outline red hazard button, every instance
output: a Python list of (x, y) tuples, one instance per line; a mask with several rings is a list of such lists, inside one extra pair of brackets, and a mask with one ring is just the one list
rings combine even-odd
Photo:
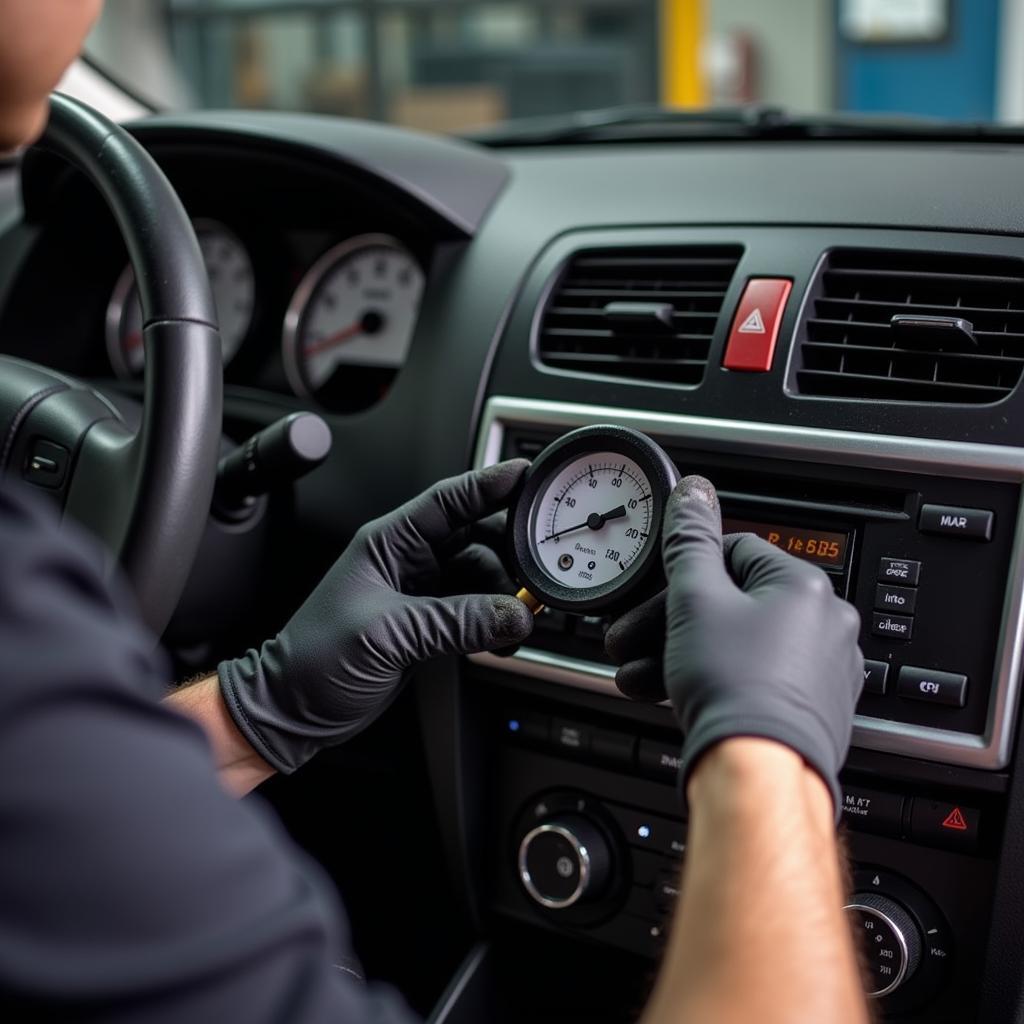
[(722, 364), (726, 369), (753, 372), (767, 372), (771, 367), (782, 317), (792, 285), (790, 280), (774, 278), (750, 278), (747, 283), (734, 316)]
[(961, 804), (930, 800), (916, 796), (912, 802), (910, 821), (910, 835), (912, 839), (963, 851), (972, 850), (976, 847), (981, 814), (979, 809)]

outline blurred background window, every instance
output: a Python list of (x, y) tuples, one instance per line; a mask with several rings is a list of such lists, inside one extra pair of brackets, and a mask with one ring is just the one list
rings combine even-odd
[(460, 132), (510, 119), (630, 104), (655, 104), (682, 107), (758, 102), (784, 105), (798, 112), (857, 111), (932, 115), (974, 120), (1024, 120), (1024, 0), (110, 0), (87, 46), (94, 62), (141, 97), (163, 107), (236, 107), (308, 111), (368, 118), (435, 131)]

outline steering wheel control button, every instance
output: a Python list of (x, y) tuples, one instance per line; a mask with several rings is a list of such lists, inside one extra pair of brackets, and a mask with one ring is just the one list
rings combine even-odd
[(872, 635), (883, 638), (904, 641), (908, 641), (912, 638), (914, 621), (913, 617), (874, 612), (872, 622)]
[(782, 317), (793, 284), (790, 280), (775, 278), (750, 278), (747, 283), (735, 312), (723, 359), (723, 367), (728, 370), (751, 372), (766, 372), (771, 370)]
[(905, 586), (917, 586), (920, 577), (921, 565), (920, 561), (907, 560), (888, 557), (883, 557), (880, 562), (878, 574), (878, 581), (885, 583), (901, 584)]
[(901, 697), (942, 705), (961, 708), (965, 706), (967, 693), (968, 679), (966, 675), (909, 666), (902, 666), (897, 681), (897, 694)]
[(864, 683), (863, 692), (868, 694), (885, 695), (889, 666), (888, 662), (872, 660), (864, 660)]
[(913, 975), (920, 963), (923, 943), (919, 928), (907, 911), (896, 901), (875, 892), (856, 893), (845, 910), (854, 920), (855, 932), (860, 935), (863, 958), (868, 971), (868, 985), (866, 994), (871, 998), (877, 998), (890, 994)]
[(897, 836), (901, 834), (905, 799), (902, 795), (856, 786), (843, 786), (842, 818), (850, 829), (882, 835)]
[(977, 847), (981, 816), (981, 810), (969, 806), (916, 797), (911, 801), (910, 818), (910, 837), (914, 840), (963, 852), (973, 852)]
[(987, 542), (992, 539), (994, 512), (987, 510), (940, 505), (924, 504), (921, 509), (919, 519), (919, 528), (922, 532)]
[(668, 781), (675, 782), (682, 764), (680, 744), (670, 744), (641, 738), (638, 749), (638, 763), (640, 768)]
[(520, 880), (528, 895), (541, 906), (554, 910), (565, 909), (588, 897), (599, 895), (607, 882), (610, 870), (610, 853), (607, 842), (596, 825), (583, 815), (567, 815), (563, 818), (539, 824), (524, 836), (519, 846), (517, 863)]
[(69, 461), (69, 451), (62, 446), (46, 440), (36, 440), (24, 465), (23, 478), (28, 482), (50, 489), (57, 489), (62, 486), (66, 478)]
[(877, 584), (875, 592), (875, 608), (884, 611), (894, 611), (906, 615), (912, 615), (915, 609), (918, 590), (915, 588)]

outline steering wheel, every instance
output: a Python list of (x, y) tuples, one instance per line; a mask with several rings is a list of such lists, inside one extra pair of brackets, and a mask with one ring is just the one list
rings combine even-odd
[(137, 432), (130, 431), (113, 405), (87, 384), (25, 360), (0, 356), (0, 473), (22, 478), (53, 496), (67, 515), (96, 533), (111, 554), (110, 569), (118, 562), (135, 590), (142, 617), (158, 636), (166, 627), (185, 587), (208, 517), (219, 455), (223, 381), (220, 341), (211, 289), (193, 227), (171, 184), (148, 153), (126, 131), (80, 102), (57, 93), (51, 97), (49, 125), (37, 145), (70, 163), (99, 190), (116, 220), (129, 253), (142, 306), (146, 365), (142, 422)]

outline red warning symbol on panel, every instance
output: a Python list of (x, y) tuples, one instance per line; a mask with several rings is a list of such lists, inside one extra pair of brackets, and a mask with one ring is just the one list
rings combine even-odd
[(953, 830), (964, 831), (968, 829), (968, 825), (959, 807), (955, 807), (942, 822), (942, 827)]

